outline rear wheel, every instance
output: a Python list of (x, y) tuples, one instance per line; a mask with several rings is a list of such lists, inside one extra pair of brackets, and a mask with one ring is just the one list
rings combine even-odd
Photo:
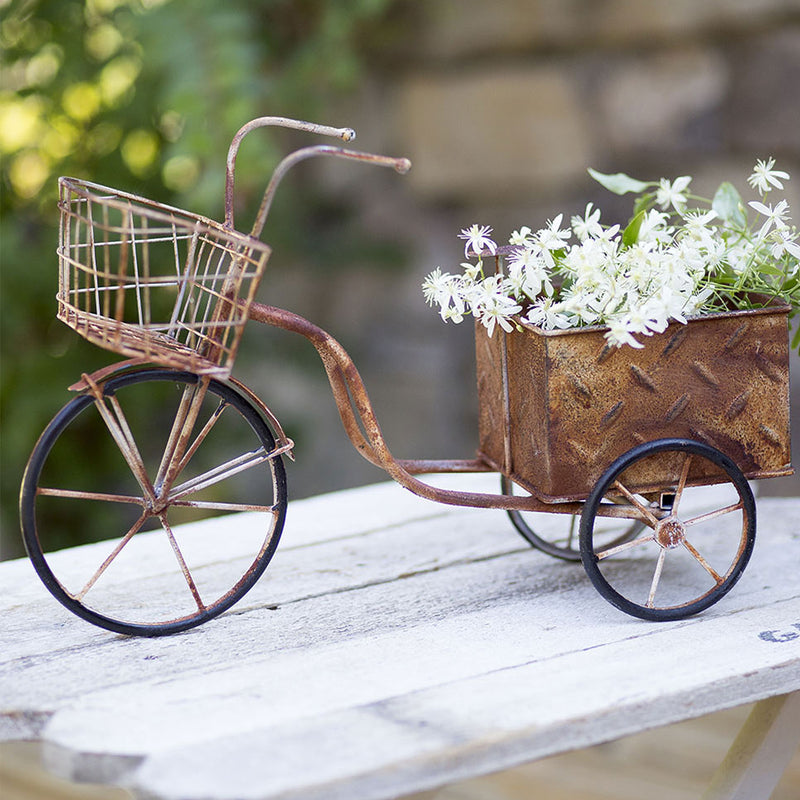
[[(580, 544), (583, 565), (592, 583), (609, 602), (628, 614), (648, 620), (676, 620), (700, 612), (720, 600), (740, 578), (753, 550), (756, 523), (755, 502), (747, 481), (734, 462), (715, 448), (693, 440), (667, 439), (644, 444), (623, 455), (605, 472), (585, 503), (581, 519)], [(610, 546), (599, 539), (596, 532), (605, 514), (643, 522), (644, 528), (633, 540)], [(642, 491), (637, 489), (648, 475), (667, 476), (662, 485)]]
[[(34, 567), (51, 593), (68, 609), (98, 626), (124, 634), (155, 636), (189, 629), (227, 610), (251, 588), (265, 570), (277, 546), (283, 526), (287, 500), (285, 471), (271, 432), (258, 410), (231, 386), (184, 372), (153, 369), (118, 376), (67, 404), (44, 431), (29, 460), (21, 489), (21, 520), (25, 545)], [(81, 530), (66, 535), (80, 505)], [(223, 523), (210, 520), (221, 515), (232, 515)]]
[[(515, 528), (530, 545), (554, 557), (570, 561), (580, 561), (581, 557), (579, 543), (579, 515), (559, 513), (534, 512), (511, 510), (507, 514)], [(609, 518), (599, 521), (595, 535), (598, 540), (602, 539), (607, 546), (612, 546), (635, 538), (645, 525), (638, 520), (620, 520)], [(528, 495), (525, 491), (504, 475), (501, 475), (501, 491), (507, 495)]]

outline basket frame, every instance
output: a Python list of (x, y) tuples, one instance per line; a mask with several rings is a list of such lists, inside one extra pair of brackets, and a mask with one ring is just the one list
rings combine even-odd
[[(59, 180), (60, 200), (58, 318), (87, 340), (108, 350), (164, 366), (222, 378), (230, 375), (251, 306), (272, 249), (255, 236), (240, 233), (205, 217), (128, 193), (74, 178), (63, 177)], [(172, 264), (166, 264), (165, 254), (172, 255)]]

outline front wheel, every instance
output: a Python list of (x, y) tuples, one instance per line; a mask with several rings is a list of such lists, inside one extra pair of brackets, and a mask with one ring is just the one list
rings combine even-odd
[[(21, 491), (21, 521), (25, 546), (38, 574), (54, 597), (71, 611), (98, 626), (127, 635), (158, 636), (192, 628), (230, 608), (255, 584), (273, 556), (283, 527), (287, 500), (285, 471), (271, 432), (256, 408), (231, 386), (184, 372), (151, 369), (113, 377), (96, 390), (76, 397), (59, 412), (42, 434), (27, 464)], [(210, 519), (230, 514), (224, 522)]]
[[(668, 439), (642, 444), (619, 458), (601, 477), (586, 502), (581, 518), (580, 545), (583, 567), (599, 593), (620, 610), (637, 617), (654, 621), (677, 620), (699, 612), (720, 600), (739, 579), (751, 555), (755, 538), (756, 518), (754, 497), (745, 477), (732, 460), (708, 444), (690, 440)], [(607, 515), (641, 521), (646, 526), (635, 539), (612, 546), (596, 539), (597, 519)], [(657, 476), (658, 486), (648, 481), (648, 476)]]

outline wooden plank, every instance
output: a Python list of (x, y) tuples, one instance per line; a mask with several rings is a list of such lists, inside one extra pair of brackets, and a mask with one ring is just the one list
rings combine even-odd
[[(697, 800), (708, 786), (711, 777), (724, 758), (737, 730), (741, 728), (753, 706), (747, 705), (674, 724), (577, 751), (561, 754), (504, 771), (449, 785), (435, 793), (435, 800), (529, 800), (534, 797), (552, 800)], [(798, 751), (769, 800), (797, 800), (800, 783), (800, 751)], [(752, 795), (748, 800), (764, 800), (765, 796)], [(415, 794), (405, 800), (419, 800)]]
[(800, 691), (791, 694), (764, 699), (757, 704), (737, 737), (703, 797), (703, 800), (750, 800), (754, 798), (771, 796), (783, 772), (797, 751), (800, 740)]
[[(579, 566), (556, 561), (527, 547), (501, 512), (448, 508), (419, 500), (391, 483), (290, 504), (286, 536), (267, 574), (237, 608), (207, 626), (162, 640), (129, 639), (98, 630), (61, 610), (22, 563), (0, 565), (0, 579), (22, 589), (13, 599), (3, 592), (4, 625), (0, 633), (1, 739), (37, 738), (46, 743), (59, 773), (116, 782), (156, 797), (285, 797), (394, 797), (800, 688), (800, 641), (787, 636), (800, 624), (800, 591), (796, 579), (800, 500), (763, 500), (759, 506), (761, 540), (741, 581), (730, 595), (700, 617), (656, 626), (626, 617), (598, 598)], [(492, 475), (441, 478), (462, 488), (494, 489)], [(218, 542), (220, 521), (200, 533)], [(209, 558), (225, 557), (208, 542)]]

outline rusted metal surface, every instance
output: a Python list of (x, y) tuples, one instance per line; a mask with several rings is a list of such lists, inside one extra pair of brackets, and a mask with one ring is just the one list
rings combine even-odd
[[(541, 503), (534, 495), (530, 497), (456, 491), (432, 486), (418, 479), (413, 475), (429, 472), (482, 472), (494, 469), (486, 460), (401, 460), (394, 459), (385, 441), (361, 377), (350, 357), (338, 341), (322, 329), (300, 316), (286, 310), (253, 302), (250, 311), (251, 319), (304, 336), (316, 349), (324, 365), (344, 428), (354, 447), (364, 458), (384, 470), (396, 481), (417, 495), (444, 504), (512, 510), (547, 511), (575, 514), (580, 513), (581, 506), (577, 503), (564, 503), (555, 508)], [(622, 516), (615, 508), (603, 509), (601, 515)]]
[[(787, 305), (703, 317), (645, 339), (643, 350), (608, 347), (602, 328), (547, 332), (522, 324), (509, 335), (499, 328), (491, 338), (480, 324), (476, 330), (480, 448), (475, 459), (396, 460), (388, 448), (361, 377), (344, 347), (325, 331), (297, 314), (253, 301), (271, 251), (259, 239), (278, 184), (291, 167), (311, 157), (332, 156), (407, 172), (410, 161), (323, 145), (298, 149), (276, 165), (249, 235), (234, 230), (234, 168), (239, 145), (248, 132), (271, 124), (351, 140), (354, 131), (276, 117), (261, 117), (240, 128), (228, 150), (224, 224), (129, 194), (70, 178), (60, 179), (59, 318), (89, 341), (131, 358), (84, 376), (69, 389), (81, 392), (52, 422), (35, 447), (23, 479), (20, 507), (25, 546), (48, 589), (69, 609), (108, 630), (152, 636), (184, 630), (224, 611), (249, 589), (268, 564), (282, 530), (287, 498), (282, 455), (292, 456), (293, 443), (270, 410), (250, 389), (230, 376), (244, 325), (250, 318), (308, 338), (322, 360), (346, 434), (361, 455), (417, 496), (448, 505), (581, 515), (581, 558), (592, 583), (617, 608), (645, 619), (672, 619), (701, 610), (727, 593), (748, 561), (755, 533), (755, 504), (747, 479), (790, 474)], [(100, 613), (83, 600), (123, 552), (130, 554), (150, 518), (157, 518), (194, 602), (188, 614), (137, 622)], [(224, 593), (207, 604), (167, 516), (173, 508), (266, 513), (268, 525), (255, 557)], [(98, 567), (69, 591), (52, 572), (39, 538), (42, 497), (124, 506), (117, 541)], [(39, 484), (54, 445), (84, 410), (99, 413), (98, 430), (111, 436), (134, 479), (127, 495), (112, 481), (107, 492)], [(119, 391), (148, 381), (183, 385), (174, 419), (154, 457), (136, 444), (136, 415), (126, 417)], [(655, 568), (645, 605), (620, 594), (597, 566), (610, 557), (656, 543)], [(687, 539), (687, 528), (738, 511), (743, 517), (738, 551), (728, 571), (718, 571)], [(669, 550), (686, 549), (714, 583), (712, 588), (677, 606), (658, 604), (656, 597)], [(685, 488), (726, 480), (738, 491), (740, 501), (684, 520), (676, 515)], [(262, 464), (271, 477), (273, 502), (217, 500), (217, 485)], [(433, 486), (416, 477), (422, 473), (499, 472), (498, 493), (456, 491)], [(235, 411), (256, 443), (202, 459), (204, 442), (238, 441), (223, 424)], [(517, 513), (514, 523), (529, 543), (560, 557), (575, 556), (571, 534), (566, 547), (540, 538)], [(628, 521), (623, 531), (594, 529), (595, 516)], [(514, 482), (529, 492), (526, 496), (510, 492)]]
[(223, 377), (230, 373), (251, 302), (271, 252), (268, 245), (224, 228), (220, 223), (133, 195), (71, 178), (60, 179), (61, 228), (58, 251), (60, 266), (58, 317), (87, 340), (114, 352), (170, 367)]
[(359, 161), (377, 166), (389, 167), (402, 174), (410, 169), (411, 163), (408, 159), (388, 157), (324, 145), (318, 145), (300, 149), (283, 159), (276, 168), (268, 185), (260, 207), (250, 236), (259, 236), (268, 214), (277, 188), (287, 171), (295, 165), (311, 157), (324, 156), (334, 157)]
[(242, 126), (233, 137), (228, 153), (226, 163), (225, 204), (225, 228), (234, 229), (234, 203), (235, 163), (239, 148), (246, 135), (257, 128), (272, 126), (290, 128), (316, 134), (331, 136), (349, 142), (355, 138), (355, 131), (350, 128), (336, 128), (282, 117), (268, 116), (254, 119)]
[[(721, 313), (670, 325), (665, 333), (643, 338), (644, 349), (608, 347), (601, 329), (545, 332), (525, 324), (508, 335), (499, 330), (489, 339), (481, 325), (476, 327), (480, 453), (493, 465), (548, 503), (585, 499), (605, 469), (618, 457), (640, 443), (670, 436), (702, 441), (729, 455), (749, 479), (791, 474), (789, 426), (788, 305), (754, 310)], [(680, 465), (666, 456), (656, 469), (635, 476), (638, 491), (662, 489), (678, 482)], [(690, 484), (714, 483), (720, 476), (711, 469), (689, 475)]]
[(225, 194), (226, 215), (225, 224), (135, 195), (72, 178), (60, 178), (60, 208), (58, 318), (93, 343), (117, 353), (164, 366), (222, 378), (230, 376), (249, 309), (272, 249), (259, 239), (278, 185), (289, 169), (307, 158), (322, 156), (353, 160), (406, 172), (410, 167), (409, 159), (389, 157), (323, 145), (299, 149), (279, 162), (267, 187), (253, 227), (248, 235), (233, 230), (233, 185), (235, 158), (241, 141), (249, 131), (267, 125), (279, 125), (350, 140), (355, 135), (352, 129), (323, 126), (277, 117), (266, 117), (251, 121), (236, 134), (228, 154)]

